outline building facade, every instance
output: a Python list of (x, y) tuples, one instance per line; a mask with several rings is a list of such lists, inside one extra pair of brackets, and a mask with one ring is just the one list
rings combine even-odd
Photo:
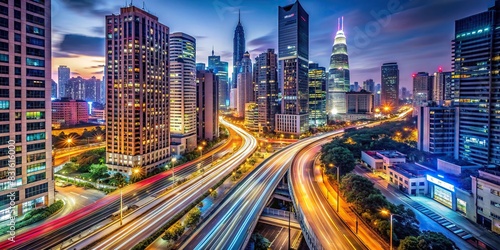
[(455, 156), (485, 166), (489, 165), (500, 166), (500, 116), (497, 115), (500, 111), (500, 95), (496, 94), (500, 86), (500, 67), (498, 54), (500, 53), (500, 30), (495, 28), (500, 25), (500, 1), (495, 1), (495, 5), (484, 12), (455, 21), (455, 37), (452, 48), (454, 77), (453, 81), (455, 92), (454, 100), (455, 105), (459, 106), (458, 133), (456, 152)]
[(71, 97), (69, 90), (68, 88), (67, 90), (68, 81), (70, 78), (70, 68), (64, 65), (62, 65), (58, 67), (58, 83), (59, 89), (58, 94), (58, 98), (69, 97)]
[(274, 49), (268, 49), (267, 52), (260, 54), (256, 59), (255, 76), (257, 88), (256, 95), (256, 101), (258, 108), (258, 123), (263, 132), (273, 132), (275, 129), (275, 119), (276, 115), (279, 111), (278, 100), (278, 91), (279, 93), (277, 74), (277, 56)]
[[(54, 200), (54, 182), (52, 164), (52, 148), (51, 123), (52, 119), (51, 104), (51, 44), (51, 1), (0, 1), (0, 7), (2, 11), (0, 15), (3, 24), (0, 28), (0, 48), (1, 52), (0, 69), (0, 118), (0, 138), (2, 142), (0, 148), (0, 221), (4, 221), (24, 214), (34, 209), (52, 204)], [(14, 62), (14, 58), (20, 63)]]
[(437, 106), (433, 107), (417, 107), (421, 110), (418, 113), (417, 126), (418, 132), (417, 149), (437, 155), (446, 155), (453, 156), (455, 146), (455, 126), (456, 116), (455, 107), (444, 107)]
[(381, 101), (380, 105), (390, 107), (393, 111), (399, 104), (399, 79), (400, 81), (398, 64), (395, 61), (390, 63), (384, 63), (381, 68), (381, 82), (382, 80), (381, 87)]
[[(309, 121), (308, 117), (309, 109), (308, 105), (309, 97), (308, 69), (309, 53), (309, 16), (298, 1), (293, 4), (278, 8), (278, 45), (279, 81), (281, 83), (281, 114), (276, 116), (276, 132), (281, 133), (299, 135), (308, 131), (309, 127)], [(294, 127), (287, 126), (292, 123)]]
[(327, 82), (326, 69), (323, 67), (319, 67), (318, 63), (310, 63), (309, 66), (309, 125), (312, 127), (317, 127), (325, 125), (327, 123), (326, 102), (326, 94)]
[(233, 82), (231, 88), (235, 88), (238, 86), (237, 81), (237, 76), (240, 71), (240, 64), (244, 54), (246, 50), (245, 47), (245, 36), (243, 27), (241, 23), (241, 15), (239, 11), (238, 19), (238, 23), (235, 29), (233, 39), (233, 71), (232, 80)]
[(238, 84), (237, 89), (236, 108), (235, 117), (244, 117), (245, 113), (245, 104), (250, 102), (254, 102), (254, 96), (255, 98), (254, 89), (252, 68), (252, 64), (249, 53), (245, 52), (240, 64), (240, 71), (237, 76), (237, 80)]
[[(169, 59), (168, 55), (169, 47), (169, 28), (159, 22), (157, 17), (145, 11), (134, 6), (120, 8), (120, 14), (107, 15), (105, 19), (106, 39), (106, 82), (107, 86), (106, 113), (106, 163), (109, 170), (122, 173), (128, 175), (132, 174), (132, 168), (139, 167), (147, 171), (151, 171), (155, 168), (164, 166), (170, 158), (169, 87)], [(155, 36), (148, 36), (152, 31)]]
[(473, 195), (476, 199), (477, 204), (476, 207), (476, 222), (484, 226), (494, 232), (498, 234), (500, 233), (500, 172), (491, 170), (478, 170), (479, 175), (476, 177), (471, 175), (472, 181), (472, 191)]
[(373, 93), (377, 92), (375, 90), (375, 83), (373, 79), (368, 79), (363, 82), (363, 89), (369, 92)]
[(431, 76), (426, 72), (420, 72), (413, 75), (413, 105), (414, 111), (413, 109), (414, 116), (418, 115), (419, 107), (427, 106), (432, 99), (432, 94), (433, 76)]
[(451, 72), (443, 72), (441, 68), (439, 68), (438, 72), (435, 72), (433, 76), (432, 91), (432, 101), (439, 105), (444, 105), (446, 100), (447, 102), (451, 100), (449, 93), (451, 86)]
[(338, 22), (338, 29), (335, 38), (330, 59), (330, 64), (328, 78), (328, 85), (327, 106), (326, 108), (329, 116), (333, 119), (338, 114), (346, 114), (345, 105), (346, 102), (345, 97), (345, 93), (350, 91), (350, 75), (346, 39), (343, 29), (343, 16)]
[(362, 90), (358, 92), (353, 91), (345, 93), (346, 104), (345, 111), (346, 109), (346, 114), (341, 114), (342, 120), (349, 121), (353, 121), (363, 119), (369, 119), (373, 118), (374, 114), (374, 95), (370, 92), (364, 91), (366, 90)]
[(229, 91), (228, 72), (228, 62), (221, 61), (219, 56), (214, 56), (214, 50), (212, 50), (212, 55), (208, 57), (208, 69), (213, 71), (217, 75), (219, 84), (218, 89), (219, 93), (218, 94), (218, 101), (219, 101), (218, 105), (220, 110), (226, 110), (229, 106), (229, 102), (230, 96), (229, 98), (230, 89)]
[(197, 84), (197, 134), (198, 142), (206, 140), (211, 141), (219, 137), (219, 92), (218, 87), (220, 86), (218, 76), (212, 71), (200, 70), (202, 71), (197, 71), (197, 76), (196, 80)]
[(195, 38), (187, 34), (180, 32), (170, 34), (169, 52), (170, 64), (170, 128), (172, 148), (178, 148), (171, 153), (180, 154), (186, 151), (191, 151), (196, 149), (197, 145), (197, 134), (196, 121), (197, 117), (196, 94), (197, 90), (196, 85), (196, 42)]
[(52, 124), (56, 123), (67, 126), (71, 126), (76, 125), (80, 123), (87, 123), (89, 119), (89, 106), (87, 102), (83, 100), (76, 100), (67, 98), (63, 98), (52, 101)]
[(259, 126), (259, 111), (258, 106), (255, 102), (250, 102), (245, 104), (245, 114), (244, 125), (247, 129), (251, 131), (256, 132), (261, 130), (261, 126)]

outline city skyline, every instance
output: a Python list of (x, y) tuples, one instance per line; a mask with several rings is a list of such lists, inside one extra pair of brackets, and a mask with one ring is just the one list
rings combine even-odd
[[(384, 62), (396, 61), (400, 65), (401, 77), (401, 87), (411, 88), (412, 79), (411, 75), (420, 71), (435, 72), (439, 66), (448, 72), (451, 68), (451, 53), (450, 44), (453, 37), (454, 20), (476, 13), (492, 5), (492, 0), (477, 3), (461, 0), (451, 0), (434, 3), (427, 1), (397, 1), (400, 5), (389, 6), (387, 1), (377, 1), (359, 4), (360, 0), (347, 3), (336, 1), (329, 5), (304, 0), (300, 2), (310, 12), (311, 42), (310, 60), (324, 67), (328, 66), (331, 49), (337, 26), (337, 19), (341, 16), (345, 16), (346, 24), (345, 29), (350, 56), (351, 82), (361, 82), (372, 77), (376, 83), (380, 83), (380, 67)], [(253, 58), (271, 48), (277, 49), (277, 6), (290, 4), (292, 1), (255, 2), (251, 3), (243, 1), (219, 1), (215, 2), (191, 1), (187, 3), (165, 3), (155, 0), (145, 2), (145, 8), (155, 14), (175, 32), (179, 31), (191, 34), (197, 39), (197, 62), (206, 62), (214, 44), (216, 53), (221, 56), (221, 60), (230, 62), (229, 69), (232, 69), (233, 32), (238, 20), (238, 10), (241, 10), (241, 21), (245, 29), (248, 50)], [(124, 2), (119, 1), (102, 5), (88, 1), (57, 1), (53, 3), (54, 28), (54, 46), (52, 79), (57, 79), (57, 66), (68, 65), (72, 70), (72, 76), (80, 75), (86, 79), (92, 76), (101, 77), (104, 63), (104, 24), (101, 17), (107, 14), (116, 13), (118, 8), (123, 7)], [(375, 22), (377, 14), (394, 8), (402, 10), (386, 19), (379, 20), (383, 22), (387, 20), (387, 25), (381, 25)], [(194, 15), (202, 17), (186, 23), (186, 18)], [(423, 53), (415, 53), (407, 47), (418, 48)], [(368, 37), (367, 42), (360, 40), (362, 33)], [(142, 2), (135, 2), (135, 6), (142, 7)], [(369, 32), (372, 27), (373, 33), (365, 33), (367, 26)], [(257, 12), (261, 18), (252, 18)], [(445, 10), (450, 15), (441, 15)], [(389, 49), (394, 53), (384, 53)], [(410, 25), (417, 22), (421, 25)], [(425, 43), (430, 40), (435, 43)], [(422, 11), (427, 15), (421, 16)], [(174, 7), (175, 11), (168, 11)]]

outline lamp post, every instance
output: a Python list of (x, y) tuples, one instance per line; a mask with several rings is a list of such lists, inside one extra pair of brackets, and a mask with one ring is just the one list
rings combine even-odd
[(385, 210), (385, 209), (381, 211), (381, 213), (386, 215), (390, 215), (390, 246), (389, 250), (393, 250), (393, 216), (398, 216), (402, 217), (400, 215), (391, 213), (389, 210)]
[[(339, 167), (335, 167), (337, 172), (337, 205), (336, 209), (338, 214), (339, 210), (339, 193), (340, 179), (340, 175), (339, 171), (340, 169)], [(334, 166), (331, 162), (329, 165), (330, 167), (334, 167)]]
[(73, 139), (69, 138), (66, 140), (68, 151), (68, 161), (72, 160), (71, 159), (71, 151), (69, 150), (70, 148), (71, 142), (72, 144), (72, 140)]
[(122, 187), (120, 184), (119, 188), (120, 186), (120, 226), (124, 225), (123, 224), (123, 200)]
[(200, 158), (202, 158), (203, 152), (202, 153), (203, 147), (201, 146), (199, 146), (198, 149), (200, 152)]
[(173, 181), (175, 187), (175, 169), (174, 165), (176, 161), (176, 158), (174, 157), (171, 158), (172, 169)]

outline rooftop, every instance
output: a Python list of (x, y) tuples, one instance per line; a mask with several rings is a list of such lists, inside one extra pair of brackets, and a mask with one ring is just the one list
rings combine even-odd
[(437, 159), (444, 161), (460, 166), (476, 166), (476, 164), (469, 162), (465, 160), (460, 160), (453, 158), (455, 157), (449, 156), (444, 156), (446, 157), (441, 157)]
[(393, 164), (395, 165), (389, 167), (389, 169), (392, 169), (408, 178), (411, 178), (424, 177), (425, 175), (429, 170), (419, 166), (417, 164), (411, 163), (400, 163), (396, 164)]
[(386, 150), (382, 151), (374, 151), (376, 152), (384, 157), (389, 158), (405, 158), (406, 156), (406, 155), (399, 152), (395, 150)]
[(378, 156), (376, 151), (362, 151), (373, 158), (378, 159), (382, 159), (382, 157)]

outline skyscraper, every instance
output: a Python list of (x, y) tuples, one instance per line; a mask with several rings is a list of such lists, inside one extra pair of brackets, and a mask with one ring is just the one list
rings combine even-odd
[(218, 96), (219, 92), (217, 88), (221, 85), (218, 82), (218, 78), (214, 72), (212, 71), (201, 70), (196, 72), (197, 92), (197, 133), (198, 141), (209, 140), (211, 141), (219, 137), (219, 103)]
[(196, 63), (196, 70), (199, 71), (206, 70), (206, 66), (205, 63)]
[(257, 95), (256, 102), (258, 106), (258, 119), (259, 127), (261, 127), (263, 132), (273, 132), (275, 129), (275, 115), (279, 112), (278, 101), (278, 91), (277, 68), (277, 56), (275, 53), (274, 49), (268, 49), (267, 52), (260, 54), (256, 59), (256, 73)]
[[(106, 41), (106, 82), (107, 86), (106, 113), (106, 145), (106, 161), (108, 168), (112, 171), (120, 172), (130, 175), (133, 167), (139, 167), (149, 172), (158, 167), (164, 166), (170, 157), (169, 90), (169, 60), (168, 55), (169, 47), (169, 28), (159, 22), (157, 17), (145, 11), (134, 6), (120, 8), (120, 14), (107, 15), (105, 19)], [(155, 36), (150, 36), (151, 32)]]
[(308, 77), (309, 75), (309, 111), (310, 109), (309, 117), (309, 122), (310, 126), (316, 127), (325, 125), (327, 123), (326, 102), (326, 84), (327, 80), (326, 73), (326, 69), (323, 67), (319, 67), (318, 63), (310, 63)]
[(196, 55), (196, 42), (195, 38), (187, 34), (180, 32), (170, 34), (169, 54), (170, 66), (170, 98), (171, 102), (170, 107), (170, 128), (172, 144), (172, 153), (178, 154), (196, 149), (197, 145), (197, 134), (196, 121), (197, 117), (196, 104), (196, 65), (195, 61)]
[(277, 132), (299, 135), (306, 132), (309, 127), (308, 115), (309, 111), (308, 105), (309, 97), (308, 68), (309, 52), (309, 16), (298, 1), (293, 4), (282, 7), (278, 7), (278, 40), (279, 80), (281, 83), (281, 92), (282, 96), (281, 105), (281, 114), (277, 114), (276, 125)]
[(373, 79), (368, 79), (363, 82), (363, 89), (369, 92), (374, 93), (375, 93), (375, 81), (374, 83)]
[(350, 90), (350, 77), (346, 38), (343, 29), (343, 17), (338, 20), (338, 29), (335, 38), (330, 59), (329, 76), (328, 82), (327, 111), (333, 120), (337, 114), (346, 114), (345, 104), (346, 105), (345, 93)]
[(58, 96), (59, 98), (66, 97), (70, 97), (70, 94), (68, 88), (67, 90), (68, 81), (70, 78), (70, 68), (64, 65), (62, 65), (58, 67), (58, 80), (59, 92)]
[[(446, 100), (451, 100), (450, 92), (451, 90), (451, 72), (443, 72), (441, 68), (439, 68), (438, 72), (435, 72), (433, 76), (432, 96), (432, 100), (438, 104), (439, 105), (443, 105)], [(446, 96), (447, 94), (448, 92), (448, 96)]]
[(393, 111), (398, 107), (399, 103), (399, 71), (398, 66), (396, 62), (390, 63), (384, 63), (381, 68), (381, 105), (383, 106), (390, 107)]
[(245, 104), (250, 102), (254, 102), (254, 96), (255, 98), (254, 91), (252, 69), (252, 64), (249, 53), (245, 51), (242, 61), (241, 59), (240, 71), (237, 76), (238, 82), (237, 90), (236, 107), (236, 117), (244, 117), (245, 111)]
[(381, 84), (379, 83), (375, 85), (374, 99), (374, 103), (375, 107), (380, 107), (381, 105)]
[(238, 84), (237, 83), (237, 76), (240, 71), (240, 64), (244, 54), (246, 50), (245, 49), (245, 38), (244, 31), (243, 27), (241, 23), (241, 15), (239, 11), (238, 19), (238, 23), (235, 29), (233, 40), (233, 67), (232, 88), (236, 88)]
[(491, 165), (500, 166), (500, 142), (499, 138), (500, 130), (499, 126), (500, 120), (498, 113), (500, 113), (500, 97), (497, 93), (500, 86), (499, 62), (500, 47), (499, 42), (500, 30), (495, 28), (500, 26), (500, 1), (496, 0), (494, 7), (490, 7), (487, 11), (455, 21), (455, 39), (453, 43), (453, 59), (454, 81), (456, 94), (454, 99), (459, 107), (458, 122), (457, 126), (458, 130), (455, 151), (455, 157), (464, 159), (484, 166)]
[(426, 72), (420, 72), (413, 75), (413, 98), (414, 114), (417, 115), (420, 109), (417, 107), (426, 106), (432, 99), (432, 89), (433, 77)]
[(228, 62), (221, 61), (219, 56), (214, 56), (214, 50), (212, 50), (212, 55), (208, 57), (208, 69), (212, 70), (217, 76), (219, 85), (218, 88), (218, 99), (219, 103), (217, 109), (224, 110), (228, 108), (229, 100), (229, 94), (228, 71)]
[[(0, 184), (0, 221), (16, 218), (36, 208), (52, 204), (54, 200), (54, 185), (52, 163), (51, 106), (51, 1), (1, 1), (2, 17), (0, 44), (2, 51), (2, 58), (10, 58), (9, 63), (1, 59), (0, 66), (0, 115), (1, 119), (0, 132), (1, 143), (0, 148), (0, 170), (2, 178)], [(19, 65), (13, 63), (15, 58), (20, 61)]]
[(57, 83), (53, 80), (51, 80), (51, 98), (53, 98), (57, 99), (57, 93), (58, 95), (57, 91), (58, 87), (57, 89)]

